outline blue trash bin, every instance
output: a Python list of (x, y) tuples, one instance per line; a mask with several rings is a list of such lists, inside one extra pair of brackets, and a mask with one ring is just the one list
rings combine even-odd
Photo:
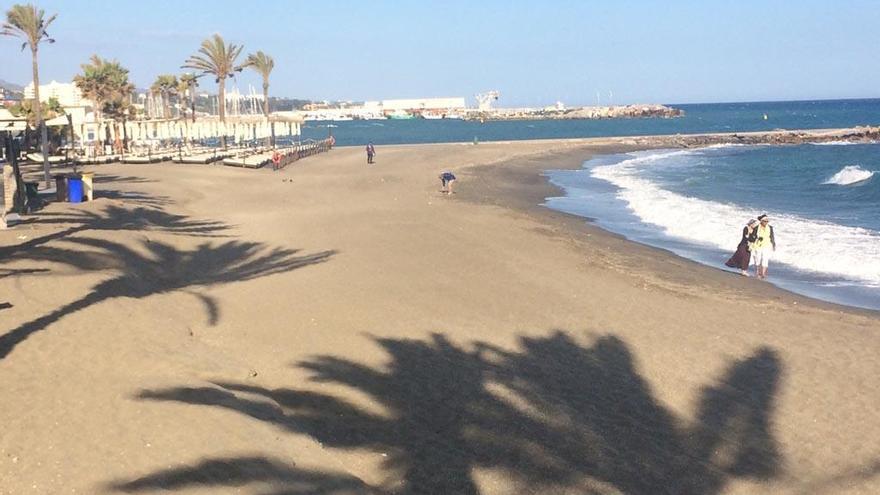
[(74, 203), (78, 203), (82, 202), (83, 192), (83, 182), (81, 178), (77, 177), (70, 177), (68, 180), (68, 194), (69, 202)]

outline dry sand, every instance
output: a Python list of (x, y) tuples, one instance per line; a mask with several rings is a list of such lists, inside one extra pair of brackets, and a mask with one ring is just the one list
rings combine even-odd
[[(620, 239), (577, 219), (536, 206), (551, 190), (539, 175), (542, 169), (577, 166), (591, 154), (621, 148), (607, 141), (506, 143), (380, 147), (375, 166), (367, 167), (361, 148), (343, 148), (299, 162), (280, 173), (215, 166), (113, 165), (97, 166), (99, 199), (86, 205), (51, 204), (29, 222), (0, 235), (0, 494), (122, 493), (241, 494), (259, 495), (381, 493), (867, 494), (880, 493), (880, 316), (820, 303)], [(436, 175), (448, 167), (460, 177), (456, 196), (441, 196)]]

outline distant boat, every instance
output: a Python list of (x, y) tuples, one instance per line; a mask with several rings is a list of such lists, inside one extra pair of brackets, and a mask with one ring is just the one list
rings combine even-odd
[(387, 119), (400, 120), (406, 120), (413, 119), (416, 117), (412, 114), (408, 113), (404, 111), (395, 111), (395, 112), (387, 115)]
[(768, 116), (765, 112), (765, 114), (763, 114), (763, 120), (768, 120)]
[(445, 118), (445, 116), (444, 115), (434, 114), (422, 114), (422, 117), (427, 120), (439, 120)]

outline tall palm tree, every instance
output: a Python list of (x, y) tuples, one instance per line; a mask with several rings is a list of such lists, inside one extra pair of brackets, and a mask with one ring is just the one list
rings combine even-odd
[(274, 61), (272, 57), (267, 55), (261, 51), (257, 51), (256, 53), (248, 55), (245, 66), (253, 69), (261, 75), (263, 84), (263, 111), (265, 116), (269, 117), (269, 101), (268, 96), (269, 82), (269, 78), (274, 66)]
[(169, 105), (171, 96), (177, 93), (178, 84), (179, 84), (176, 76), (169, 74), (162, 74), (164, 75), (159, 75), (151, 87), (151, 91), (156, 94), (159, 94), (162, 100), (163, 113), (162, 118), (170, 118), (170, 110)]
[[(261, 75), (263, 86), (263, 111), (268, 123), (269, 117), (269, 97), (268, 93), (269, 87), (269, 78), (274, 66), (274, 59), (260, 50), (253, 54), (249, 54), (244, 65), (250, 67)], [(272, 127), (272, 136), (267, 139), (270, 145), (274, 145), (274, 127)]]
[[(103, 110), (105, 114), (114, 120), (116, 153), (123, 152), (127, 147), (128, 141), (125, 129), (125, 122), (131, 111), (131, 96), (135, 89), (128, 76), (129, 70), (125, 68), (116, 60), (105, 63), (109, 95), (109, 99), (105, 104)], [(121, 133), (119, 125), (121, 123)]]
[(198, 85), (198, 76), (191, 73), (185, 73), (179, 77), (181, 93), (187, 95), (188, 101), (188, 106), (191, 111), (191, 115), (192, 123), (195, 123), (195, 89)]
[[(94, 54), (88, 63), (81, 65), (83, 73), (74, 76), (74, 82), (86, 98), (92, 101), (97, 122), (105, 115), (117, 122), (124, 119), (129, 110), (130, 97), (134, 89), (128, 78), (129, 71), (116, 60), (106, 60)], [(117, 144), (119, 134), (117, 132)]]
[[(182, 67), (197, 70), (204, 74), (210, 74), (214, 75), (218, 84), (219, 104), (219, 116), (220, 122), (225, 124), (225, 82), (227, 78), (233, 77), (234, 73), (242, 70), (243, 66), (235, 62), (243, 49), (242, 45), (227, 44), (219, 34), (214, 34), (211, 38), (204, 40), (198, 52), (188, 58)], [(224, 148), (226, 147), (225, 131), (221, 141)]]
[(0, 34), (17, 37), (25, 40), (21, 48), (30, 47), (32, 58), (32, 70), (34, 89), (34, 111), (37, 125), (41, 135), (41, 152), (43, 156), (43, 164), (44, 178), (47, 189), (50, 185), (51, 178), (48, 157), (48, 133), (42, 115), (39, 90), (38, 49), (41, 42), (54, 43), (54, 39), (50, 38), (47, 32), (48, 27), (56, 19), (57, 13), (46, 18), (44, 11), (31, 4), (15, 4), (6, 13), (6, 21), (0, 30)]
[(73, 79), (74, 83), (79, 89), (85, 98), (92, 102), (96, 120), (99, 120), (104, 103), (109, 97), (109, 90), (107, 86), (106, 75), (106, 70), (104, 66), (106, 62), (97, 55), (92, 55), (87, 63), (81, 65), (82, 73), (75, 75)]

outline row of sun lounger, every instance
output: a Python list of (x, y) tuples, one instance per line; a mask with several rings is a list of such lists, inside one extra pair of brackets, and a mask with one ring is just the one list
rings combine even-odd
[(85, 165), (104, 164), (118, 162), (123, 156), (114, 154), (112, 155), (103, 155), (91, 157), (76, 157), (74, 160), (75, 163), (79, 165)]
[(136, 164), (141, 164), (156, 163), (169, 160), (174, 156), (169, 152), (163, 152), (161, 153), (152, 153), (145, 155), (127, 155), (121, 160), (123, 163)]
[[(269, 148), (263, 148), (240, 154), (223, 160), (224, 165), (251, 168), (260, 168), (271, 164), (275, 151)], [(330, 148), (330, 143), (326, 140), (322, 141), (316, 141), (286, 148), (280, 148), (276, 150), (281, 156), (281, 161), (279, 165), (282, 168), (290, 163), (304, 157), (326, 151)]]
[[(224, 150), (212, 148), (196, 150), (184, 155), (179, 151), (167, 150), (144, 154), (140, 153), (120, 155), (116, 154), (87, 157), (76, 157), (72, 160), (79, 165), (105, 164), (119, 162), (133, 164), (145, 164), (172, 161), (176, 163), (193, 164), (207, 164), (222, 160), (223, 165), (251, 168), (260, 168), (271, 164), (276, 150), (266, 147)], [(276, 149), (282, 155), (281, 167), (301, 158), (325, 151), (330, 148), (327, 140), (307, 142), (291, 147)], [(51, 163), (63, 163), (67, 158), (58, 156), (49, 158)], [(42, 155), (36, 154), (27, 155), (31, 161), (42, 162)]]
[(203, 151), (181, 156), (173, 156), (172, 161), (176, 163), (193, 164), (207, 164), (233, 156), (235, 154), (229, 151), (215, 150), (208, 151)]
[[(223, 165), (251, 168), (260, 168), (270, 163), (275, 151), (270, 148), (255, 148), (238, 153), (223, 160)], [(278, 149), (278, 153), (285, 154), (286, 150), (282, 149)]]

